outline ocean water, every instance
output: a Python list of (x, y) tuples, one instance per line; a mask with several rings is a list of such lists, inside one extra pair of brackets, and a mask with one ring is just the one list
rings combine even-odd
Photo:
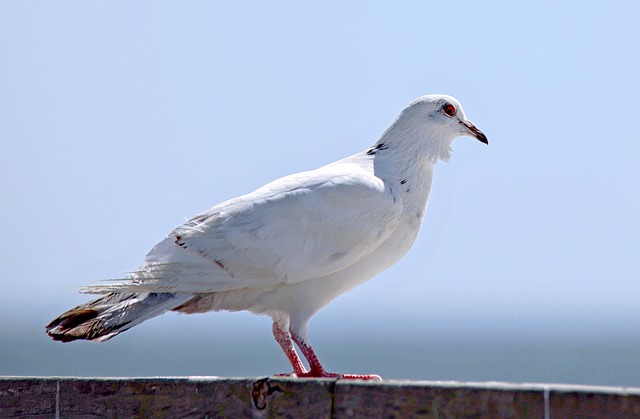
[[(447, 325), (437, 329), (433, 324), (404, 326), (363, 321), (344, 321), (337, 325), (334, 318), (326, 317), (311, 324), (310, 333), (313, 346), (328, 371), (350, 373), (376, 373), (387, 379), (528, 382), (623, 386), (640, 387), (640, 338), (617, 330), (607, 334), (564, 331), (546, 332), (529, 328), (509, 328), (473, 329), (461, 324)], [(21, 376), (200, 376), (255, 377), (290, 371), (290, 366), (272, 337), (269, 319), (247, 315), (216, 314), (212, 316), (174, 316), (148, 322), (104, 343), (76, 342), (64, 344), (50, 340), (44, 333), (44, 322), (30, 321), (17, 327), (0, 329), (0, 375)]]

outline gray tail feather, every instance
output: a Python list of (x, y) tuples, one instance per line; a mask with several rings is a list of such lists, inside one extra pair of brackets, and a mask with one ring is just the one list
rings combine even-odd
[(47, 325), (46, 330), (47, 334), (55, 340), (65, 342), (81, 339), (100, 342), (107, 340), (120, 333), (146, 320), (159, 315), (180, 305), (191, 299), (194, 295), (166, 293), (111, 293), (102, 297), (76, 307), (64, 313)]

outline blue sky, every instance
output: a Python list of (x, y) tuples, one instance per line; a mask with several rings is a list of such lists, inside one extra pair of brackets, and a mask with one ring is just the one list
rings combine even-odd
[[(459, 98), (468, 117), (489, 137), (489, 148), (468, 138), (456, 139), (452, 161), (437, 164), (430, 204), (421, 233), (412, 250), (398, 265), (324, 309), (310, 324), (310, 337), (381, 330), (383, 336), (404, 335), (450, 339), (515, 335), (541, 341), (553, 337), (640, 340), (638, 295), (640, 227), (639, 116), (640, 35), (638, 2), (524, 3), (489, 2), (309, 3), (119, 1), (62, 3), (22, 1), (0, 3), (0, 225), (4, 234), (0, 249), (4, 288), (0, 296), (2, 328), (32, 335), (38, 345), (56, 345), (43, 335), (43, 325), (67, 308), (86, 300), (74, 287), (117, 276), (136, 267), (150, 248), (185, 219), (217, 203), (252, 190), (280, 176), (317, 167), (363, 149), (374, 142), (408, 102), (426, 93), (447, 93)], [(156, 336), (190, 327), (229, 341), (238, 330), (259, 330), (266, 342), (270, 332), (267, 322), (243, 315), (221, 315), (233, 330), (212, 315), (187, 318), (170, 314), (139, 327)], [(137, 339), (133, 329), (122, 339)]]

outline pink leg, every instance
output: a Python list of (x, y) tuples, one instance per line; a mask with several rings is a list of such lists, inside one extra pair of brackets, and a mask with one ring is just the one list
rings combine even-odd
[(373, 380), (381, 381), (382, 379), (379, 375), (371, 374), (364, 375), (352, 374), (339, 374), (326, 372), (320, 362), (317, 356), (310, 345), (308, 344), (299, 336), (295, 332), (291, 331), (290, 334), (292, 338), (296, 343), (309, 363), (310, 367), (310, 371), (302, 374), (296, 373), (297, 377), (324, 377), (329, 378), (350, 379)]
[(295, 350), (291, 340), (291, 335), (287, 332), (283, 331), (274, 321), (273, 326), (273, 332), (275, 339), (284, 351), (294, 370), (294, 374), (299, 377), (307, 375), (306, 369), (300, 358)]

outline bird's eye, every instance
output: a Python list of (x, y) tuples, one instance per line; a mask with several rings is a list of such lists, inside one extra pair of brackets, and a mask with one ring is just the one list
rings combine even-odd
[(452, 116), (453, 118), (456, 114), (456, 107), (451, 104), (448, 103), (444, 105), (442, 109), (445, 115), (451, 118)]

